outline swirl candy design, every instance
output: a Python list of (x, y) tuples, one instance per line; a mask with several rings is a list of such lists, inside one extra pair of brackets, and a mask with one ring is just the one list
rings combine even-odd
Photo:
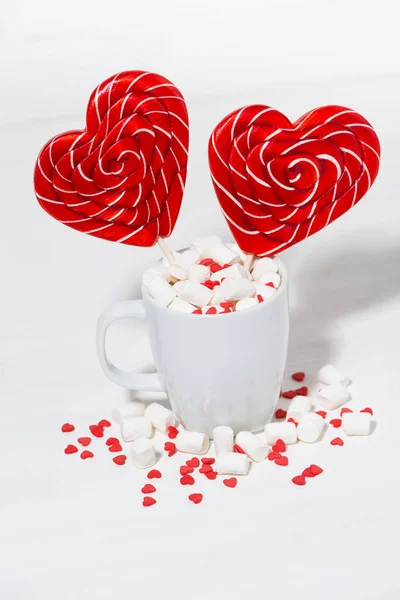
[(168, 237), (173, 230), (180, 208), (185, 184), (188, 152), (188, 114), (183, 96), (173, 84), (162, 76), (142, 71), (126, 71), (111, 77), (99, 85), (91, 95), (87, 110), (87, 128), (83, 131), (71, 131), (56, 136), (47, 143), (38, 156), (34, 176), (35, 193), (40, 204), (54, 218), (74, 229), (106, 240), (139, 246), (151, 246), (160, 238)]
[(352, 110), (341, 106), (327, 106), (314, 109), (292, 124), (283, 114), (268, 106), (255, 105), (244, 107), (225, 117), (212, 132), (209, 144), (209, 160), (212, 179), (222, 211), (239, 246), (248, 253), (265, 256), (281, 251), (317, 232), (352, 208), (367, 192), (377, 176), (380, 162), (380, 144), (374, 129), (363, 117)]

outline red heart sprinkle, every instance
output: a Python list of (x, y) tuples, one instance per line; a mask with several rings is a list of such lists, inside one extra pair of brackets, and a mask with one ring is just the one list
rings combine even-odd
[(118, 438), (112, 437), (111, 437), (106, 440), (106, 444), (107, 446), (111, 446), (111, 445), (119, 443), (119, 442)]
[(286, 445), (282, 439), (278, 439), (274, 445), (272, 447), (272, 451), (279, 453), (281, 452), (285, 452), (286, 450)]
[(288, 420), (287, 418), (287, 422), (289, 422), (294, 423), (296, 427), (298, 426), (298, 422), (296, 422), (293, 418), (289, 418)]
[(111, 423), (110, 421), (106, 419), (102, 419), (98, 424), (99, 426), (104, 428), (107, 427), (111, 427)]
[(211, 273), (215, 273), (223, 269), (223, 266), (222, 266), (217, 263), (214, 262), (210, 265), (210, 269)]
[(164, 450), (168, 452), (168, 456), (170, 457), (174, 455), (176, 452), (176, 446), (174, 443), (170, 442), (165, 442), (164, 446)]
[(257, 297), (258, 302), (260, 303), (264, 301), (264, 299), (261, 294), (257, 294), (256, 299)]
[(345, 407), (341, 409), (340, 414), (341, 418), (343, 415), (343, 414), (347, 413), (351, 413), (354, 412), (350, 409)]
[(67, 454), (72, 454), (78, 452), (78, 448), (75, 446), (71, 444), (70, 444), (64, 449), (64, 453)]
[(78, 443), (85, 447), (89, 445), (91, 442), (92, 441), (90, 437), (81, 437), (77, 439)]
[(306, 385), (295, 390), (296, 395), (307, 396), (308, 394), (308, 388)]
[(344, 443), (342, 439), (338, 437), (337, 437), (333, 439), (332, 439), (330, 443), (333, 446), (343, 446), (344, 444)]
[(215, 458), (209, 457), (205, 457), (201, 459), (201, 462), (205, 465), (211, 465), (215, 463)]
[(321, 416), (321, 417), (325, 419), (327, 414), (327, 412), (322, 410), (318, 411), (316, 411), (315, 414), (317, 414)]
[(331, 420), (330, 423), (334, 428), (339, 428), (341, 426), (342, 422), (342, 420), (337, 418)]
[(146, 484), (142, 487), (141, 491), (142, 493), (147, 494), (153, 493), (156, 492), (156, 488), (151, 484)]
[(205, 258), (198, 263), (201, 265), (206, 266), (210, 266), (214, 263), (213, 259), (209, 258)]
[(268, 460), (272, 461), (276, 459), (281, 458), (281, 454), (279, 452), (273, 451), (268, 454)]
[(116, 452), (121, 452), (123, 449), (120, 443), (118, 442), (108, 447), (109, 452), (113, 453)]
[(218, 473), (215, 471), (211, 471), (206, 473), (205, 474), (205, 475), (208, 479), (213, 480), (215, 480), (217, 477)]
[(115, 464), (120, 465), (124, 465), (126, 461), (126, 455), (118, 455), (112, 459)]
[(64, 432), (71, 432), (75, 430), (75, 426), (72, 424), (68, 423), (64, 423), (61, 428), (61, 431)]
[(188, 467), (192, 467), (196, 468), (199, 467), (200, 463), (199, 459), (197, 457), (193, 457), (192, 459), (186, 461), (186, 465), (190, 466)]
[(303, 372), (296, 372), (291, 375), (291, 376), (293, 380), (297, 382), (301, 382), (303, 381), (305, 377), (305, 373)]
[(186, 465), (182, 465), (180, 468), (180, 473), (182, 476), (188, 474), (192, 473), (194, 470), (194, 468)]
[(365, 408), (359, 411), (362, 413), (369, 413), (372, 417), (373, 413), (373, 411), (370, 407), (366, 407), (368, 408)]
[(205, 314), (217, 314), (217, 310), (216, 308), (212, 306), (213, 307), (211, 307), (207, 310)]
[(287, 466), (289, 463), (288, 458), (285, 456), (281, 456), (283, 457), (277, 458), (275, 460), (275, 464), (281, 466)]
[(220, 306), (225, 309), (230, 309), (234, 307), (234, 303), (233, 303), (229, 301), (224, 301), (220, 303)]
[(94, 457), (94, 455), (91, 451), (85, 450), (80, 454), (81, 459), (85, 460), (86, 459)]
[(287, 390), (289, 391), (281, 392), (281, 396), (284, 398), (288, 399), (292, 399), (294, 398), (296, 394), (294, 390)]
[(224, 479), (223, 481), (224, 485), (230, 488), (235, 488), (237, 484), (237, 478), (235, 477), (230, 477), (232, 478)]
[(275, 286), (273, 282), (271, 281), (264, 284), (265, 285), (271, 287), (275, 289)]
[(175, 439), (179, 433), (179, 431), (176, 427), (172, 426), (169, 426), (167, 430), (167, 434), (169, 439)]
[(214, 282), (211, 280), (207, 280), (203, 282), (202, 281), (202, 286), (203, 285), (211, 290), (213, 290), (214, 286)]
[(147, 475), (148, 479), (150, 479), (157, 478), (157, 479), (162, 477), (162, 475), (160, 471), (156, 469), (152, 469), (154, 470), (150, 470)]
[(190, 314), (202, 314), (202, 310), (201, 309), (197, 309), (191, 312), (193, 313)]
[(211, 465), (204, 464), (199, 470), (200, 473), (204, 474), (210, 472), (214, 471)]
[(314, 475), (318, 475), (322, 473), (323, 471), (323, 469), (317, 465), (313, 464), (311, 464), (309, 468), (311, 468), (310, 469)]
[(181, 485), (193, 485), (195, 482), (194, 478), (191, 475), (187, 474), (180, 478), (180, 481)]
[(143, 499), (142, 504), (144, 507), (148, 507), (153, 505), (157, 502), (155, 498), (149, 496), (145, 496)]
[(98, 425), (90, 425), (89, 428), (91, 432), (95, 437), (99, 438), (103, 437), (104, 433), (104, 428)]
[(284, 419), (286, 417), (287, 413), (288, 412), (282, 409), (277, 409), (275, 413), (275, 418), (278, 419)]
[(244, 450), (237, 444), (234, 444), (234, 452), (241, 453), (241, 454), (245, 454)]
[(195, 494), (190, 494), (188, 497), (190, 501), (191, 501), (195, 504), (199, 504), (202, 500), (203, 499), (203, 495), (200, 493), (193, 493)]
[(297, 485), (302, 486), (306, 484), (306, 479), (304, 475), (299, 475), (292, 478), (292, 482)]
[(303, 470), (302, 474), (304, 477), (313, 478), (315, 475), (311, 469), (312, 468), (307, 468)]

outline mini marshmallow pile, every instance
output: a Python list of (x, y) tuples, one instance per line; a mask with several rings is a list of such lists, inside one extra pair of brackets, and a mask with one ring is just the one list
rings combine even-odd
[(254, 306), (271, 297), (279, 286), (281, 281), (277, 263), (273, 259), (268, 257), (252, 260), (250, 256), (244, 253), (236, 243), (223, 243), (217, 235), (194, 240), (189, 249), (180, 253), (174, 252), (174, 262), (169, 262), (165, 257), (158, 266), (146, 270), (143, 275), (143, 284), (156, 302), (179, 312), (194, 314), (224, 314), (245, 309)]

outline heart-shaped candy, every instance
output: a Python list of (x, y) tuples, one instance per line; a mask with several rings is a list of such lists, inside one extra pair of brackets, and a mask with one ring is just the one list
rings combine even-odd
[(341, 438), (337, 437), (333, 439), (332, 439), (330, 443), (333, 446), (342, 446), (344, 445), (344, 441)]
[(155, 498), (149, 496), (145, 496), (143, 499), (142, 504), (144, 507), (148, 507), (153, 505), (157, 502)]
[(193, 457), (193, 458), (186, 461), (186, 464), (187, 466), (196, 468), (199, 467), (200, 463), (199, 459), (197, 457)]
[(183, 485), (193, 485), (195, 482), (194, 478), (191, 475), (187, 474), (180, 478), (180, 483)]
[(324, 106), (310, 111), (292, 124), (283, 114), (270, 107), (262, 105), (251, 105), (232, 112), (219, 123), (212, 133), (209, 144), (209, 160), (212, 179), (221, 208), (236, 241), (245, 252), (262, 256), (267, 256), (283, 250), (317, 232), (352, 208), (367, 192), (377, 176), (380, 160), (380, 145), (376, 134), (369, 122), (353, 110), (340, 106)]
[(225, 486), (231, 488), (235, 488), (237, 484), (237, 478), (233, 477), (225, 479), (224, 478), (223, 482)]
[(79, 437), (77, 441), (83, 446), (85, 447), (89, 445), (90, 445), (91, 441), (92, 441), (90, 437)]
[(125, 464), (126, 460), (126, 455), (118, 455), (112, 459), (114, 463), (121, 466)]
[(162, 477), (162, 475), (160, 471), (156, 469), (153, 469), (149, 471), (147, 475), (148, 479), (152, 479), (154, 478), (158, 479)]
[(153, 246), (158, 237), (165, 238), (172, 233), (180, 208), (185, 184), (188, 152), (188, 114), (183, 96), (173, 84), (162, 76), (142, 71), (125, 71), (108, 78), (93, 91), (88, 104), (85, 130), (62, 133), (51, 139), (40, 152), (35, 168), (34, 183), (37, 198), (42, 207), (54, 218), (74, 229), (106, 240), (139, 246)]
[(72, 454), (78, 452), (78, 448), (74, 445), (70, 444), (64, 449), (64, 453), (68, 455), (68, 454)]
[(203, 498), (203, 495), (200, 493), (193, 493), (195, 494), (190, 494), (188, 497), (190, 501), (191, 501), (195, 504), (197, 504), (201, 502)]
[(142, 487), (141, 491), (142, 493), (147, 494), (156, 492), (156, 488), (151, 484), (146, 484)]

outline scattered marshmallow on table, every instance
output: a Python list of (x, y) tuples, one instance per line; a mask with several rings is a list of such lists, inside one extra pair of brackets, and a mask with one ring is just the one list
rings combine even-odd
[(215, 470), (220, 474), (241, 475), (247, 475), (250, 467), (250, 462), (248, 456), (244, 454), (233, 452), (222, 452), (217, 455), (214, 465)]
[(145, 416), (140, 417), (128, 418), (122, 420), (121, 425), (121, 436), (125, 442), (129, 442), (134, 441), (140, 438), (150, 438), (152, 434), (152, 424), (149, 418)]
[(300, 421), (297, 428), (297, 435), (299, 440), (304, 442), (311, 443), (318, 441), (324, 428), (325, 423), (323, 417), (316, 413), (306, 413), (300, 416)]
[(346, 402), (350, 400), (351, 396), (346, 387), (339, 383), (334, 383), (329, 385), (318, 391), (317, 396), (317, 400), (320, 405), (328, 410), (333, 410)]
[(235, 312), (245, 309), (255, 306), (259, 304), (259, 300), (255, 298), (242, 298), (244, 299), (238, 301), (235, 307)]
[(344, 433), (349, 436), (358, 435), (369, 435), (371, 426), (371, 414), (364, 412), (353, 412), (351, 413), (343, 413), (342, 418), (342, 425)]
[(245, 453), (252, 461), (259, 462), (264, 460), (268, 453), (268, 448), (265, 442), (259, 437), (248, 431), (240, 431), (236, 436), (235, 442)]
[(330, 364), (324, 366), (318, 371), (317, 380), (321, 383), (325, 385), (329, 385), (335, 383), (340, 383), (345, 386), (346, 386), (351, 382), (348, 376), (340, 372), (337, 368)]
[(164, 306), (170, 305), (173, 300), (176, 296), (176, 291), (160, 274), (151, 279), (146, 286), (149, 293), (155, 301)]
[(116, 423), (120, 424), (124, 419), (143, 416), (145, 409), (145, 403), (138, 401), (131, 401), (124, 404), (120, 407), (115, 408), (112, 412), (112, 416)]
[(211, 290), (207, 287), (199, 283), (192, 281), (187, 280), (183, 282), (179, 288), (178, 293), (179, 298), (189, 303), (194, 305), (199, 308), (208, 305), (211, 301), (214, 295), (213, 290)]
[(155, 429), (159, 430), (163, 433), (167, 433), (168, 427), (175, 425), (175, 417), (171, 410), (166, 408), (159, 403), (153, 402), (145, 408), (145, 415), (151, 422)]
[(188, 274), (188, 279), (198, 283), (202, 283), (210, 278), (211, 273), (210, 272), (210, 268), (204, 265), (199, 264), (195, 264), (190, 266)]
[(177, 297), (173, 301), (169, 306), (170, 309), (175, 310), (179, 312), (182, 312), (191, 314), (197, 307)]
[(254, 279), (259, 280), (261, 276), (268, 272), (268, 276), (272, 273), (278, 273), (278, 266), (276, 262), (272, 259), (268, 257), (257, 259), (252, 270), (252, 275)]
[(208, 450), (210, 444), (208, 436), (204, 433), (188, 431), (181, 431), (178, 435), (175, 440), (176, 448), (181, 452), (196, 454), (205, 454)]
[(283, 440), (287, 445), (296, 443), (297, 439), (297, 430), (296, 425), (292, 422), (273, 422), (275, 423), (270, 423), (265, 426), (265, 433), (268, 445), (274, 445), (278, 439)]
[(212, 235), (206, 237), (198, 238), (193, 241), (191, 245), (191, 249), (196, 251), (200, 255), (204, 258), (206, 257), (204, 253), (206, 253), (208, 249), (220, 243), (221, 243), (221, 238), (216, 235)]
[(214, 443), (214, 448), (217, 455), (223, 452), (233, 452), (234, 440), (234, 434), (232, 428), (228, 426), (218, 426), (213, 429), (212, 435)]
[(132, 442), (131, 447), (131, 456), (133, 464), (138, 468), (143, 469), (148, 468), (152, 466), (156, 463), (157, 458), (155, 450), (152, 442), (148, 439), (142, 438)]
[(311, 397), (299, 395), (294, 398), (291, 402), (287, 411), (286, 420), (290, 419), (291, 417), (294, 421), (299, 422), (303, 414), (309, 412), (311, 408)]
[(255, 294), (255, 288), (252, 282), (246, 279), (242, 279), (226, 278), (220, 285), (216, 290), (216, 296), (219, 302), (224, 301), (237, 301), (247, 297), (253, 297)]

